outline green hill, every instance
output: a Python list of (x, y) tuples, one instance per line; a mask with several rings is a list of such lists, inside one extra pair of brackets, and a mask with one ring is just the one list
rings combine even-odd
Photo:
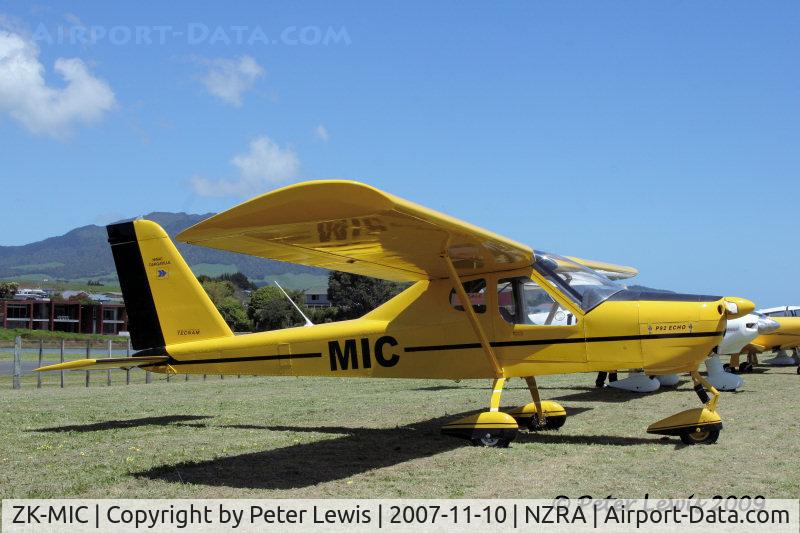
[[(105, 226), (88, 225), (71, 230), (63, 235), (20, 246), (0, 246), (0, 279), (39, 282), (44, 279), (74, 281), (99, 280), (107, 284), (117, 284), (117, 279), (112, 256), (108, 245)], [(292, 288), (309, 289), (323, 289), (326, 285), (326, 271), (318, 269), (184, 244), (175, 242), (178, 248), (195, 273), (215, 276), (225, 272), (241, 271), (259, 285), (277, 279)], [(171, 237), (186, 228), (209, 217), (211, 213), (201, 215), (184, 213), (154, 212), (143, 217), (160, 224)]]

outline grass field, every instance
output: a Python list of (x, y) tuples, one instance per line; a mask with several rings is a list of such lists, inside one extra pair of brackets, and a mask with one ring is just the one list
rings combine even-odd
[[(489, 396), (488, 383), (473, 381), (458, 383), (436, 381), (276, 378), (175, 379), (144, 384), (104, 386), (105, 372), (93, 373), (91, 389), (81, 387), (11, 390), (7, 380), (0, 390), (0, 498), (19, 497), (540, 497), (592, 495), (598, 497), (751, 495), (796, 498), (800, 495), (798, 420), (793, 404), (800, 379), (793, 368), (762, 370), (748, 376), (741, 392), (723, 394), (719, 408), (726, 427), (714, 446), (683, 446), (678, 439), (646, 435), (644, 427), (657, 419), (699, 404), (686, 379), (674, 390), (644, 396), (593, 387), (593, 375), (552, 376), (540, 379), (543, 397), (564, 403), (571, 415), (559, 432), (521, 433), (509, 449), (478, 449), (439, 433), (441, 423), (468, 412), (484, 409)], [(502, 404), (515, 405), (529, 401), (521, 380), (512, 380)]]

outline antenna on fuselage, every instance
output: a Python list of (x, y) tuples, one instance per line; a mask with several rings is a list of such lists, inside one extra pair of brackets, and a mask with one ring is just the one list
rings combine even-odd
[(279, 284), (277, 281), (273, 281), (275, 285), (279, 288), (284, 295), (289, 301), (296, 310), (298, 311), (305, 321), (304, 327), (315, 325), (301, 310), (297, 304)]

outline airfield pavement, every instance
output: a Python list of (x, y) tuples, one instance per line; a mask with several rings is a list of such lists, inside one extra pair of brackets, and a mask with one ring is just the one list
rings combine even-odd
[[(686, 378), (677, 390), (665, 389), (650, 395), (594, 389), (594, 374), (540, 377), (542, 397), (562, 402), (571, 414), (560, 432), (521, 433), (508, 449), (480, 449), (439, 433), (440, 424), (469, 412), (485, 409), (489, 396), (488, 381), (461, 381), (275, 378), (211, 379), (173, 377), (168, 384), (160, 374), (147, 386), (138, 375), (128, 387), (115, 375), (115, 384), (108, 388), (100, 371), (89, 389), (78, 385), (84, 373), (73, 373), (65, 390), (53, 386), (54, 375), (40, 391), (27, 381), (22, 390), (12, 390), (8, 376), (0, 380), (0, 436), (0, 497), (140, 497), (155, 498), (178, 497), (228, 498), (251, 497), (532, 497), (577, 496), (654, 497), (766, 496), (794, 498), (800, 497), (798, 419), (794, 404), (800, 378), (793, 368), (757, 368), (738, 393), (723, 393), (719, 408), (725, 427), (716, 445), (683, 446), (678, 439), (645, 434), (647, 424), (684, 409), (700, 406)], [(504, 395), (503, 406), (517, 405), (530, 401), (522, 380), (514, 379)]]

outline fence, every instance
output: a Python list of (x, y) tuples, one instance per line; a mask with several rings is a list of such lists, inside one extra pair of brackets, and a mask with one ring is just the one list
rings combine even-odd
[[(172, 375), (132, 369), (64, 371), (42, 373), (33, 371), (37, 367), (86, 358), (98, 359), (116, 357), (131, 357), (133, 351), (127, 339), (101, 341), (41, 340), (27, 340), (17, 337), (12, 345), (0, 346), (0, 374), (10, 377), (12, 389), (53, 387), (106, 385), (140, 383), (149, 384), (155, 381), (188, 381), (192, 379), (207, 379), (208, 375)], [(9, 378), (0, 379), (1, 383)], [(225, 378), (220, 375), (219, 379)]]

